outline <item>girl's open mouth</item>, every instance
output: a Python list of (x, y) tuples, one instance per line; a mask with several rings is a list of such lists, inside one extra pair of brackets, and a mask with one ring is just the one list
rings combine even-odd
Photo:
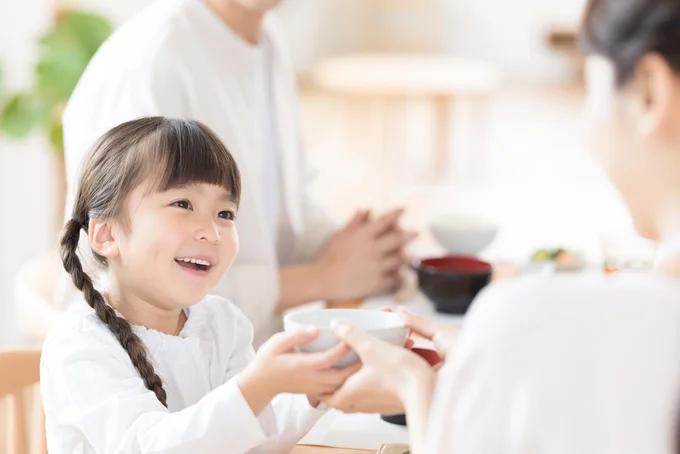
[(188, 270), (197, 271), (203, 273), (209, 271), (212, 266), (210, 262), (206, 260), (199, 259), (188, 257), (184, 257), (180, 258), (176, 258), (175, 260), (177, 264), (184, 268)]

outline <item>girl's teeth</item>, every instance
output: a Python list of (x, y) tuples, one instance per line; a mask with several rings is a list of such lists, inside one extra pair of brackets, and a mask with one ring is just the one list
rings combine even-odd
[(210, 262), (202, 260), (193, 258), (180, 258), (179, 261), (182, 261), (186, 263), (192, 263), (201, 265), (206, 266), (210, 266)]

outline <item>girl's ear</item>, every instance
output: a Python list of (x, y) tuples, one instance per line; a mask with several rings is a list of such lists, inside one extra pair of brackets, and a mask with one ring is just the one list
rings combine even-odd
[(109, 221), (96, 220), (92, 219), (89, 222), (88, 235), (89, 243), (92, 250), (99, 255), (108, 258), (112, 258), (119, 255), (119, 248), (114, 235), (114, 231), (112, 223)]

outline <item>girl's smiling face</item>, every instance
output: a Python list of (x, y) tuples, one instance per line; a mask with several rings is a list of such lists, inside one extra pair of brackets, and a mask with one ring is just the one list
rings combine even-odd
[(231, 195), (224, 187), (202, 183), (169, 189), (158, 193), (149, 192), (149, 184), (143, 184), (136, 188), (125, 202), (123, 222), (110, 223), (110, 229), (93, 229), (106, 237), (107, 231), (109, 244), (100, 253), (107, 256), (113, 281), (118, 289), (125, 289), (120, 296), (126, 299), (133, 296), (165, 309), (175, 309), (192, 305), (204, 298), (215, 286), (232, 264), (238, 252), (238, 238), (235, 221), (238, 206)]

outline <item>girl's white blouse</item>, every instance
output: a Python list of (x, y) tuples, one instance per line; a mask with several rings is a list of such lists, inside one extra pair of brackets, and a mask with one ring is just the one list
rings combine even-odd
[(244, 398), (234, 377), (250, 362), (254, 355), (252, 344), (253, 332), (251, 324), (235, 306), (221, 297), (209, 296), (187, 310), (188, 319), (180, 335), (173, 336), (136, 326), (132, 328), (145, 344), (166, 391), (168, 409), (146, 387), (125, 351), (110, 331), (84, 302), (75, 303), (50, 332), (44, 345), (41, 368), (41, 389), (46, 416), (48, 448), (51, 454), (68, 453), (188, 453), (195, 454), (288, 453), (324, 412), (311, 407), (304, 395), (278, 395), (260, 415), (254, 415)]

